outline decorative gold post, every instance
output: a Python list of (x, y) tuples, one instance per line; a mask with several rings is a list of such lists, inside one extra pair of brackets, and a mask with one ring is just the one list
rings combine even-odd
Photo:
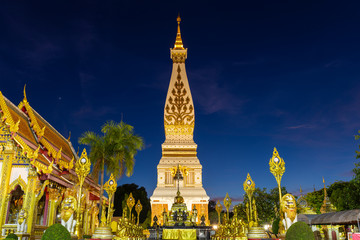
[(106, 221), (108, 226), (110, 227), (111, 220), (113, 211), (113, 196), (116, 191), (117, 187), (117, 183), (113, 175), (112, 173), (109, 179), (104, 185), (104, 190), (108, 193), (109, 201), (108, 213), (107, 217), (107, 221)]
[(139, 199), (135, 207), (135, 209), (137, 213), (137, 225), (139, 225), (139, 217), (140, 213), (142, 210), (142, 205)]
[(257, 210), (256, 205), (255, 199), (256, 198), (252, 199), (254, 191), (255, 191), (255, 184), (251, 178), (249, 173), (248, 172), (247, 178), (243, 184), (244, 189), (245, 191), (248, 196), (249, 200), (248, 204), (249, 204), (250, 219), (249, 226), (248, 238), (251, 239), (256, 239), (267, 238), (268, 236), (265, 232), (264, 228), (258, 226)]
[(219, 200), (218, 200), (215, 208), (218, 214), (218, 225), (222, 224), (221, 223), (220, 215), (222, 210), (222, 206)]
[(248, 196), (249, 200), (249, 222), (250, 220), (249, 225), (250, 227), (250, 222), (253, 220), (252, 215), (253, 215), (252, 206), (252, 197), (253, 193), (255, 190), (255, 184), (251, 178), (249, 172), (247, 175), (247, 178), (243, 184), (244, 190)]
[(227, 211), (227, 216), (226, 214), (227, 218), (227, 221), (229, 221), (229, 209), (231, 205), (232, 202), (230, 197), (229, 196), (227, 192), (225, 199), (224, 197), (224, 205)]
[(279, 193), (279, 204), (281, 205), (282, 194), (281, 191), (281, 183), (282, 175), (284, 174), (285, 170), (285, 164), (284, 160), (280, 157), (276, 148), (274, 148), (273, 155), (269, 162), (270, 170), (270, 171), (274, 176), (276, 179), (278, 185)]
[(75, 171), (79, 179), (79, 189), (77, 197), (77, 204), (78, 202), (77, 210), (78, 208), (75, 229), (75, 234), (78, 236), (79, 240), (82, 236), (81, 227), (81, 217), (80, 215), (82, 214), (81, 209), (81, 203), (82, 187), (85, 179), (88, 174), (89, 174), (90, 170), (91, 163), (87, 156), (86, 149), (84, 148), (80, 158), (76, 163), (75, 166)]
[(132, 209), (135, 204), (135, 200), (132, 195), (132, 193), (130, 193), (130, 195), (127, 200), (127, 205), (129, 209), (129, 217), (131, 223), (132, 220), (132, 212), (131, 214)]

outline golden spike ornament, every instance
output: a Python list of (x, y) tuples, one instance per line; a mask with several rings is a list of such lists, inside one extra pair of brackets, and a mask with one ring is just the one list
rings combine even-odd
[(180, 15), (180, 13), (177, 18), (178, 27), (177, 30), (177, 34), (175, 43), (174, 48), (174, 49), (178, 49), (182, 50), (184, 49), (182, 40), (181, 36), (180, 25), (181, 20)]
[(224, 205), (227, 211), (227, 216), (226, 214), (227, 220), (228, 222), (229, 218), (229, 209), (231, 205), (232, 201), (228, 194), (228, 192), (225, 197), (223, 203), (224, 201)]
[(222, 206), (219, 200), (218, 200), (216, 205), (215, 208), (216, 212), (217, 210), (218, 216), (218, 225), (222, 224), (221, 223), (220, 215), (222, 210)]
[(135, 207), (135, 211), (137, 212), (137, 225), (139, 225), (139, 217), (140, 213), (142, 210), (142, 205), (140, 201), (139, 199)]
[(75, 227), (75, 234), (78, 236), (79, 240), (82, 236), (81, 225), (81, 218), (82, 220), (81, 213), (82, 215), (81, 208), (81, 202), (82, 188), (84, 181), (86, 177), (90, 172), (91, 163), (87, 155), (86, 149), (84, 148), (80, 158), (75, 164), (75, 171), (79, 179), (79, 191), (77, 197), (77, 210), (78, 208), (77, 215), (77, 219)]
[(127, 205), (129, 209), (129, 218), (131, 222), (132, 218), (131, 220), (132, 217), (131, 212), (133, 207), (135, 204), (135, 200), (131, 192), (127, 200)]
[(108, 193), (109, 199), (108, 215), (107, 218), (107, 224), (110, 225), (112, 216), (113, 211), (114, 213), (113, 206), (113, 196), (116, 191), (117, 187), (117, 183), (115, 178), (112, 173), (109, 179), (104, 185), (104, 190)]

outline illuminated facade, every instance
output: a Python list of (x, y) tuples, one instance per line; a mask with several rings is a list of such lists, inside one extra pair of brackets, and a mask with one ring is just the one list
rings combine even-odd
[[(0, 92), (0, 179), (1, 186), (0, 191), (0, 239), (13, 232), (18, 233), (19, 229), (31, 239), (40, 239), (45, 229), (56, 222), (60, 222), (59, 218), (63, 200), (67, 197), (67, 193), (72, 192), (76, 197), (78, 178), (73, 168), (79, 157), (73, 148), (69, 138), (65, 138), (59, 133), (29, 105), (24, 88), (24, 100), (17, 106), (11, 102)], [(83, 215), (82, 219), (84, 234), (91, 234), (98, 223), (97, 215), (98, 211), (97, 204), (99, 197), (99, 186), (90, 178), (85, 178), (82, 202)]]
[(195, 118), (194, 107), (185, 67), (185, 61), (187, 57), (187, 50), (183, 46), (180, 30), (180, 17), (178, 17), (178, 27), (175, 45), (170, 51), (171, 58), (173, 62), (172, 72), (164, 109), (164, 115), (165, 141), (162, 145), (162, 157), (157, 167), (157, 186), (151, 197), (152, 219), (156, 215), (162, 225), (162, 212), (170, 210), (177, 192), (177, 182), (173, 178), (175, 174), (177, 166), (179, 165), (184, 179), (179, 182), (181, 196), (183, 197), (189, 212), (195, 206), (198, 212), (198, 218), (197, 222), (200, 222), (200, 218), (204, 215), (208, 224), (208, 197), (202, 185), (202, 167), (197, 156), (197, 145), (193, 139), (193, 134), (195, 122)]

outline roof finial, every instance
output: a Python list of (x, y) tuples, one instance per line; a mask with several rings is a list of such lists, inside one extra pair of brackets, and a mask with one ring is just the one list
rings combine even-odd
[(181, 36), (180, 27), (181, 18), (180, 17), (180, 13), (179, 13), (177, 18), (178, 26), (176, 40), (175, 44), (174, 49), (184, 49)]
[(23, 101), (26, 102), (27, 102), (26, 89), (26, 83), (24, 86), (23, 94), (24, 92), (24, 97)]

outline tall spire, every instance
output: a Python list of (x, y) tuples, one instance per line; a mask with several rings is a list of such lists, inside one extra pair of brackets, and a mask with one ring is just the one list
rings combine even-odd
[(176, 40), (175, 42), (174, 49), (179, 49), (183, 50), (184, 49), (182, 40), (181, 36), (180, 27), (181, 18), (180, 17), (180, 13), (177, 18), (178, 25), (177, 32)]

